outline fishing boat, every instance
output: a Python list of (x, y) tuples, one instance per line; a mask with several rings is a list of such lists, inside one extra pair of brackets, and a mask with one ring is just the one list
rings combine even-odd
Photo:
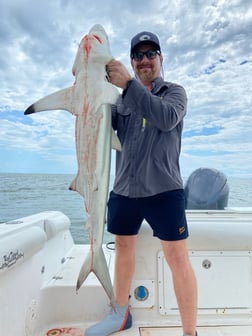
[[(57, 211), (48, 211), (0, 224), (0, 335), (11, 336), (43, 336), (84, 335), (85, 328), (102, 319), (110, 310), (109, 300), (97, 278), (92, 272), (77, 293), (76, 282), (82, 263), (89, 250), (89, 244), (75, 244), (70, 231), (71, 222), (64, 213)], [(228, 185), (221, 173), (214, 170), (201, 169), (189, 178), (185, 189), (187, 197), (187, 217), (190, 233), (188, 240), (189, 254), (197, 277), (199, 297), (197, 330), (199, 336), (252, 336), (252, 208), (229, 208), (226, 204), (228, 193)], [(131, 289), (131, 308), (134, 321), (132, 328), (113, 335), (148, 336), (181, 336), (181, 324), (169, 269), (166, 264), (159, 240), (152, 236), (152, 232), (147, 223), (143, 223), (139, 236), (136, 254), (136, 267)], [(115, 253), (113, 241), (103, 246), (112, 281), (114, 277), (114, 265)]]

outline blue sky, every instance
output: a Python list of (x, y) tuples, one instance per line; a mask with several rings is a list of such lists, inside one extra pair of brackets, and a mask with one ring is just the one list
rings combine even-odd
[(178, 83), (184, 86), (188, 95), (188, 112), (185, 118), (181, 158), (181, 168), (183, 176), (187, 176), (198, 167), (210, 167), (218, 169), (231, 176), (252, 176), (252, 41), (252, 5), (250, 0), (211, 0), (178, 0), (166, 1), (160, 0), (134, 1), (94, 0), (90, 2), (85, 0), (43, 0), (1, 0), (0, 25), (0, 125), (0, 155), (1, 159), (0, 172), (55, 173), (76, 173), (76, 161), (74, 137), (74, 117), (66, 111), (50, 111), (28, 116), (23, 116), (23, 111), (36, 100), (59, 89), (72, 85), (74, 79), (71, 72), (72, 66), (79, 41), (96, 22), (102, 24), (108, 33), (113, 56), (122, 61), (130, 70), (129, 55), (129, 44), (132, 36), (142, 30), (152, 31), (159, 35), (164, 57), (164, 76), (166, 80)]

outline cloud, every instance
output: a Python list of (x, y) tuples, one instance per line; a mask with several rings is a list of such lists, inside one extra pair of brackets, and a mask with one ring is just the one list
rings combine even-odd
[[(0, 171), (61, 171), (75, 173), (76, 167), (74, 136), (74, 118), (70, 113), (57, 111), (40, 113), (33, 116), (24, 116), (23, 112), (31, 103), (44, 96), (55, 91), (72, 85), (74, 80), (71, 70), (78, 44), (83, 35), (96, 23), (102, 24), (108, 33), (114, 57), (122, 61), (130, 69), (129, 54), (130, 40), (133, 35), (143, 30), (153, 31), (159, 35), (164, 57), (163, 69), (166, 80), (179, 83), (185, 87), (188, 97), (188, 110), (184, 125), (181, 160), (181, 168), (184, 175), (188, 175), (195, 169), (204, 165), (222, 169), (230, 175), (251, 175), (252, 167), (252, 140), (251, 131), (252, 115), (251, 111), (252, 101), (251, 94), (252, 52), (251, 48), (252, 10), (250, 0), (213, 1), (190, 0), (186, 2), (180, 0), (165, 2), (161, 0), (140, 2), (132, 1), (94, 0), (90, 2), (83, 0), (72, 1), (68, 0), (43, 1), (33, 0), (2, 0), (0, 16), (0, 76), (1, 80), (0, 95), (0, 155), (5, 159)], [(23, 164), (18, 167), (14, 164), (20, 156), (24, 158)]]

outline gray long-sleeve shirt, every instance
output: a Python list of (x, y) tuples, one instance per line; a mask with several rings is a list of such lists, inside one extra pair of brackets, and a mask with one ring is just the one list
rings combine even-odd
[(166, 82), (160, 77), (153, 81), (153, 88), (151, 92), (135, 79), (129, 82), (128, 88), (119, 99), (117, 103), (112, 109), (112, 123), (122, 144), (122, 152), (117, 152), (116, 163), (116, 176), (113, 189), (115, 193), (125, 196), (132, 197), (145, 197), (154, 195), (163, 192), (183, 188), (183, 184), (180, 172), (179, 162), (179, 158), (181, 147), (181, 136), (183, 125), (183, 119), (186, 113), (187, 98), (186, 93), (183, 87), (174, 83)]

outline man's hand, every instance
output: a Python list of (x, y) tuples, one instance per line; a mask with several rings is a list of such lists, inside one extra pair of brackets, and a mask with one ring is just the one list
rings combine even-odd
[(107, 72), (111, 83), (118, 87), (122, 89), (126, 89), (128, 81), (132, 79), (132, 77), (124, 65), (120, 62), (116, 60), (111, 60), (106, 66), (106, 70)]

